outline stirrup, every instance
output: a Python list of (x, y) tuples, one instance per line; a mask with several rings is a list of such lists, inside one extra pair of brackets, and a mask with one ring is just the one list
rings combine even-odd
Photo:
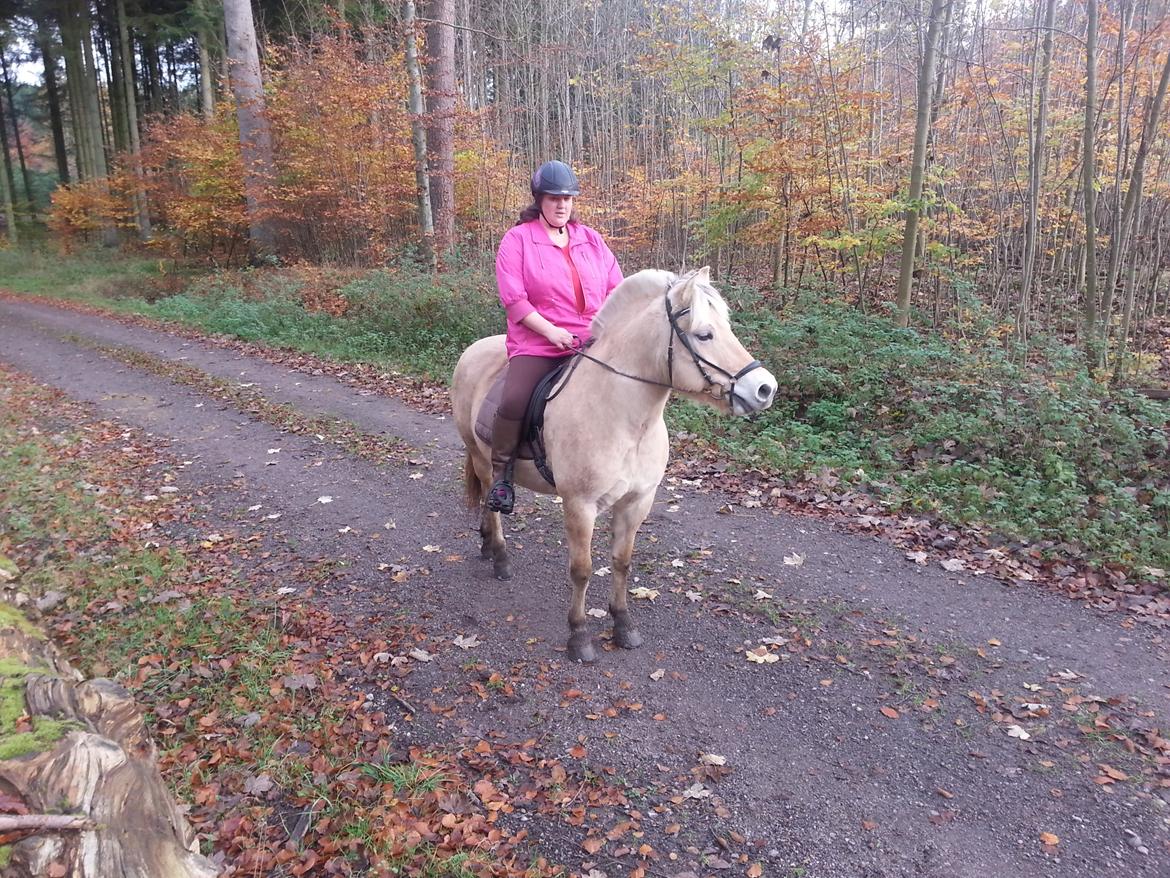
[(495, 482), (488, 491), (486, 502), (486, 507), (488, 511), (511, 514), (514, 508), (514, 488), (506, 479), (500, 479)]

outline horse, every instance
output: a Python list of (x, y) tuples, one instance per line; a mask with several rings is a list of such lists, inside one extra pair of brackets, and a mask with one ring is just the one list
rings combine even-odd
[[(597, 517), (608, 509), (612, 514), (610, 615), (613, 621), (612, 643), (631, 650), (644, 643), (627, 607), (627, 588), (635, 536), (650, 510), (667, 464), (670, 443), (663, 413), (672, 392), (734, 416), (750, 416), (771, 406), (777, 385), (774, 376), (748, 353), (730, 327), (728, 305), (711, 283), (708, 267), (682, 275), (648, 268), (625, 279), (612, 292), (591, 323), (591, 338), (548, 397), (542, 438), (556, 487), (544, 478), (530, 460), (517, 459), (513, 482), (534, 491), (561, 496), (570, 560), (571, 597), (568, 654), (573, 661), (594, 662), (597, 654), (587, 627), (585, 599), (592, 568), (592, 540)], [(480, 508), (481, 557), (493, 561), (495, 577), (505, 581), (513, 576), (499, 513), (486, 510), (484, 499), (492, 477), (490, 447), (476, 435), (475, 424), (481, 404), (507, 363), (504, 335), (478, 339), (463, 352), (454, 371), (450, 394), (457, 427), (466, 447), (465, 488), (469, 508)]]

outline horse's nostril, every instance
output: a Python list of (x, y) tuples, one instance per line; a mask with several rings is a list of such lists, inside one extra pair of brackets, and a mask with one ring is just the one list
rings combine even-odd
[(774, 395), (774, 389), (771, 385), (763, 384), (758, 387), (757, 394), (758, 398), (762, 400), (768, 400)]

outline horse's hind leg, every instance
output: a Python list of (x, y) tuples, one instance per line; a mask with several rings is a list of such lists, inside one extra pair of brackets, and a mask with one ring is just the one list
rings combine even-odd
[(612, 515), (612, 581), (609, 610), (613, 620), (612, 640), (616, 645), (628, 649), (640, 647), (643, 643), (643, 638), (631, 619), (627, 604), (629, 575), (635, 537), (653, 503), (654, 492), (620, 503), (614, 507)]
[(568, 619), (570, 631), (568, 643), (568, 655), (573, 661), (592, 662), (596, 660), (596, 652), (588, 629), (585, 608), (585, 598), (589, 580), (592, 573), (592, 538), (596, 515), (596, 507), (592, 504), (573, 502), (566, 499), (564, 505), (565, 526), (570, 555), (570, 575), (573, 591)]
[(473, 467), (473, 477), (469, 477), (469, 486), (473, 480), (478, 490), (468, 490), (469, 502), (479, 502), (481, 513), (479, 528), (481, 539), (481, 557), (485, 560), (493, 560), (495, 578), (502, 580), (510, 580), (513, 575), (507, 551), (500, 514), (487, 510), (485, 500), (486, 487), (490, 482), (491, 467), (486, 457), (469, 455), (467, 466)]

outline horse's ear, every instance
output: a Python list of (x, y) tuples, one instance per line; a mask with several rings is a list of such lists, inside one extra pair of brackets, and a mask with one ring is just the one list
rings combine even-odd
[(703, 284), (710, 285), (710, 265), (703, 267), (696, 272), (694, 280)]

